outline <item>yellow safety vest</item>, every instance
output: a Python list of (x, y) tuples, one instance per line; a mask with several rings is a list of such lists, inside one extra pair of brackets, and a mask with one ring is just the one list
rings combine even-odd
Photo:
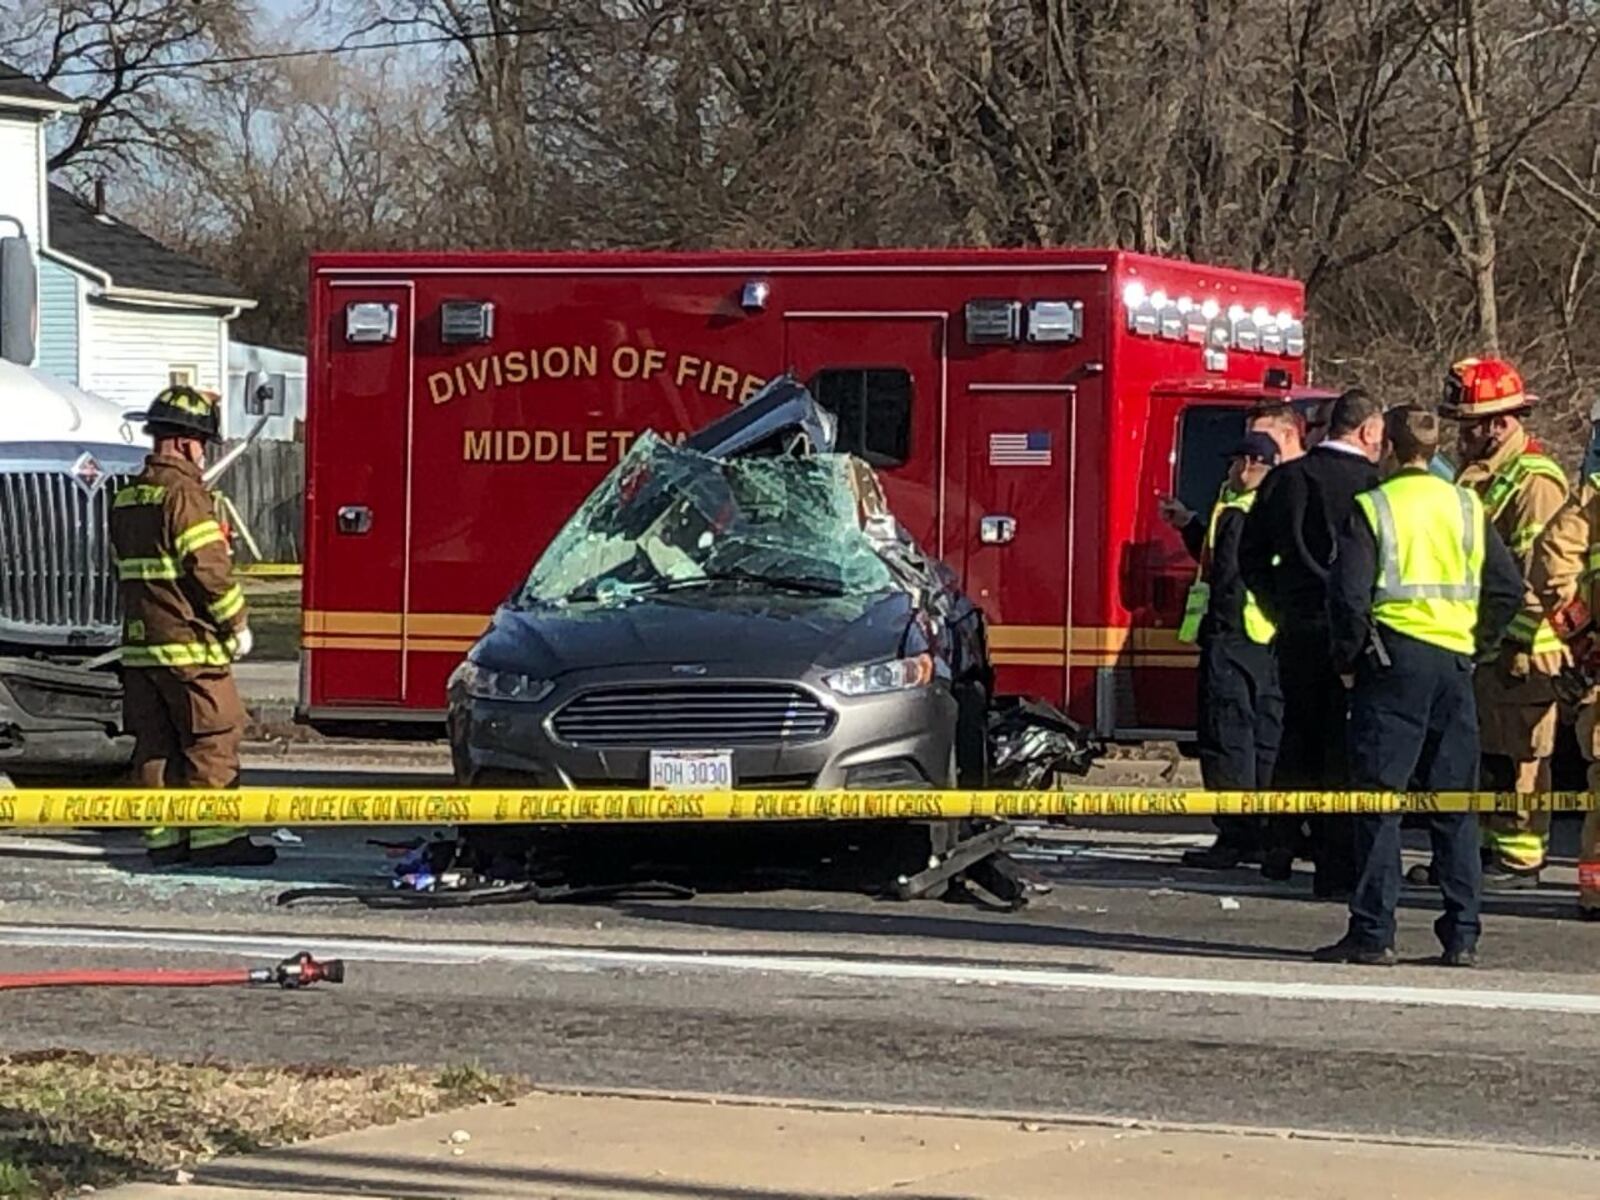
[(1458, 654), (1473, 655), (1487, 530), (1483, 505), (1476, 494), (1425, 472), (1406, 472), (1355, 498), (1375, 537), (1378, 565), (1372, 608), (1373, 620), (1398, 632)]
[[(1482, 495), (1488, 521), (1496, 521), (1505, 507), (1529, 477), (1543, 475), (1560, 483), (1565, 493), (1568, 483), (1566, 475), (1557, 462), (1542, 454), (1531, 452), (1520, 455), (1503, 466), (1490, 480)], [(1539, 619), (1526, 612), (1519, 612), (1506, 631), (1507, 638), (1529, 648), (1535, 653), (1547, 653), (1561, 650), (1562, 642), (1547, 619)], [(1545, 527), (1541, 522), (1530, 522), (1512, 532), (1508, 545), (1512, 554), (1519, 557), (1528, 551)]]
[[(1211, 514), (1197, 575), (1187, 594), (1184, 616), (1177, 635), (1179, 641), (1192, 644), (1198, 640), (1200, 625), (1209, 608), (1210, 584), (1205, 578), (1214, 546), (1218, 522), (1223, 511), (1231, 508), (1247, 514), (1257, 498), (1254, 490), (1236, 494), (1224, 488)], [(1252, 593), (1246, 590), (1242, 614), (1245, 633), (1250, 640), (1259, 644), (1270, 643), (1276, 629), (1259, 607)]]

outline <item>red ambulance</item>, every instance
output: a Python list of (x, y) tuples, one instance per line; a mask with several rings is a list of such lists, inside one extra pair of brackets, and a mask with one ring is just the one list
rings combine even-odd
[(328, 254), (312, 259), (302, 709), (313, 722), (439, 720), (447, 677), (559, 527), (643, 429), (678, 436), (731, 409), (774, 374), (792, 372), (839, 418), (839, 445), (877, 468), (897, 516), (922, 545), (954, 567), (988, 616), (999, 692), (1045, 697), (1110, 739), (1183, 736), (1193, 727), (1195, 650), (1175, 637), (1194, 565), (1156, 511), (1159, 497), (1172, 493), (1199, 511), (1212, 503), (1248, 406), (1300, 394), (1304, 379), (1304, 290), (1297, 281), (1104, 249), (1084, 250), (497, 254)]

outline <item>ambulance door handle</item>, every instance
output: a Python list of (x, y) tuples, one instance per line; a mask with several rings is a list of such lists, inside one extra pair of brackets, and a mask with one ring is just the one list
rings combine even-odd
[(983, 516), (980, 523), (980, 540), (981, 544), (1000, 545), (1009, 543), (1015, 539), (1017, 524), (1013, 516), (996, 514)]
[(337, 526), (339, 534), (354, 535), (362, 535), (370, 531), (372, 523), (372, 513), (368, 507), (359, 505), (348, 505), (340, 507), (337, 513)]

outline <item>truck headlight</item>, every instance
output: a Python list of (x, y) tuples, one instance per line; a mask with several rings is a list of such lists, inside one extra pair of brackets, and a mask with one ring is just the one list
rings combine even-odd
[(925, 687), (931, 683), (935, 676), (934, 658), (927, 653), (912, 657), (869, 664), (839, 670), (824, 677), (824, 681), (830, 689), (841, 696), (854, 697), (877, 695)]
[(462, 687), (471, 698), (517, 702), (536, 702), (548, 696), (555, 686), (550, 680), (520, 673), (487, 669), (469, 660), (460, 664), (449, 681), (449, 688)]

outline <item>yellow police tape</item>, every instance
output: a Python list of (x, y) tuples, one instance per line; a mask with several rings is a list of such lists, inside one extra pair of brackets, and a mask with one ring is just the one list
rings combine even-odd
[(684, 791), (606, 790), (578, 791), (313, 789), (245, 788), (240, 790), (171, 792), (116, 789), (25, 789), (0, 791), (0, 826), (66, 828), (322, 825), (365, 826), (434, 824), (617, 824), (648, 822), (748, 822), (854, 820), (1034, 819), (1058, 817), (1156, 817), (1238, 815), (1426, 814), (1585, 811), (1600, 809), (1594, 792), (1543, 793), (1215, 792), (1174, 790), (1012, 791)]

